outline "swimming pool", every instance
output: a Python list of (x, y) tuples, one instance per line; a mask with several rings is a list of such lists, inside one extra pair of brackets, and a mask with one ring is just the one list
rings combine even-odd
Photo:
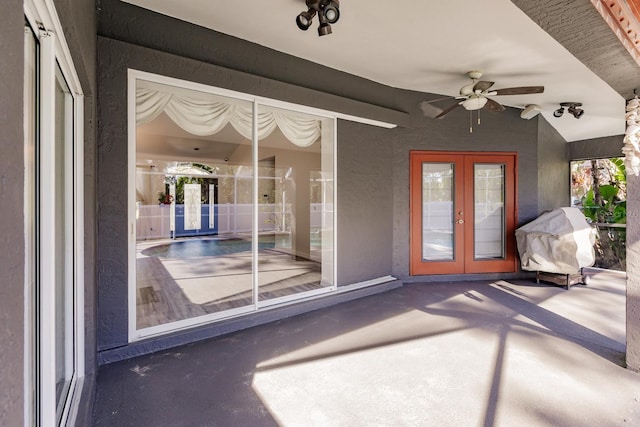
[[(208, 257), (228, 255), (243, 252), (250, 252), (252, 247), (252, 241), (238, 238), (226, 238), (224, 239), (193, 239), (168, 243), (151, 247), (143, 250), (140, 254), (150, 257), (175, 258)], [(261, 236), (258, 245), (259, 250), (266, 249), (270, 249), (275, 247), (275, 238), (272, 236)]]

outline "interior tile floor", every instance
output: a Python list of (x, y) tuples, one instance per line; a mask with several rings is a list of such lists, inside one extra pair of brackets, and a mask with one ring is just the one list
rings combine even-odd
[[(240, 239), (197, 239), (146, 241), (137, 243), (136, 276), (136, 326), (140, 329), (246, 306), (253, 304), (253, 295), (251, 243)], [(264, 248), (258, 251), (259, 285), (259, 297), (261, 301), (295, 294), (322, 288), (320, 262), (298, 258), (275, 248)], [(205, 256), (202, 249), (190, 253), (181, 249), (182, 253), (165, 255), (164, 251), (153, 251), (157, 248), (195, 244), (222, 242), (231, 242), (235, 240), (246, 246), (243, 250), (230, 250), (223, 252), (219, 249), (214, 248), (218, 253)]]
[(94, 415), (95, 426), (623, 426), (640, 425), (640, 376), (624, 367), (625, 343), (625, 277), (607, 272), (595, 272), (586, 284), (568, 289), (531, 280), (414, 284), (287, 319), (165, 351), (103, 366), (99, 369)]

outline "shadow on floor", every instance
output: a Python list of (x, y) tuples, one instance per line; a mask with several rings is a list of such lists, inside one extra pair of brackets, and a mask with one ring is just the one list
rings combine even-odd
[[(97, 426), (237, 426), (506, 425), (624, 425), (639, 410), (640, 386), (638, 376), (622, 368), (624, 352), (624, 319), (624, 295), (618, 294), (616, 284), (608, 281), (568, 290), (527, 281), (411, 284), (394, 290), (213, 339), (100, 367), (93, 423)], [(611, 325), (603, 325), (600, 317), (610, 319)]]

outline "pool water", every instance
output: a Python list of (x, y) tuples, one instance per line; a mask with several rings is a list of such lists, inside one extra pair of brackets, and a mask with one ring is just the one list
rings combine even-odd
[[(151, 257), (176, 258), (207, 257), (210, 256), (218, 256), (234, 254), (242, 252), (250, 252), (252, 247), (251, 241), (237, 238), (232, 238), (228, 239), (197, 239), (173, 242), (152, 247), (146, 249), (141, 252), (143, 255)], [(275, 247), (275, 239), (271, 236), (266, 237), (260, 237), (258, 245), (259, 250), (266, 249), (270, 249)]]

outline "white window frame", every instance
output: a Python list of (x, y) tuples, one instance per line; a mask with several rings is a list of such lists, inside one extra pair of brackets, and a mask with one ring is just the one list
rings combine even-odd
[[(128, 171), (129, 195), (128, 202), (129, 258), (128, 274), (129, 308), (128, 312), (129, 342), (133, 342), (174, 331), (246, 314), (273, 307), (319, 296), (338, 290), (337, 263), (337, 185), (333, 185), (333, 201), (334, 205), (333, 218), (333, 263), (332, 268), (333, 284), (327, 287), (294, 295), (260, 301), (256, 298), (252, 304), (247, 306), (141, 329), (137, 329), (136, 282), (136, 193), (135, 189), (136, 159), (136, 81), (142, 80), (250, 102), (253, 108), (253, 176), (258, 176), (257, 109), (261, 106), (266, 106), (315, 115), (323, 119), (329, 119), (333, 121), (332, 135), (333, 139), (333, 164), (334, 182), (337, 182), (337, 118), (385, 128), (393, 128), (397, 125), (345, 114), (248, 94), (137, 70), (128, 69)], [(259, 206), (256, 201), (258, 192), (258, 179), (253, 179), (252, 265), (257, 267), (258, 223), (258, 212)], [(253, 295), (258, 295), (258, 272), (253, 272)]]
[[(74, 260), (72, 273), (74, 285), (72, 301), (73, 309), (73, 332), (65, 345), (73, 348), (73, 374), (59, 425), (73, 425), (78, 411), (85, 373), (84, 340), (85, 336), (84, 319), (84, 97), (81, 85), (52, 0), (24, 0), (24, 14), (39, 41), (40, 48), (39, 52), (40, 80), (35, 82), (40, 87), (38, 135), (41, 159), (53, 159), (55, 143), (55, 98), (56, 68), (60, 69), (73, 99), (73, 106), (65, 112), (66, 127), (72, 130), (72, 157), (71, 168), (73, 187), (73, 246), (66, 249), (65, 258)], [(39, 268), (39, 290), (32, 289), (31, 273), (26, 275), (25, 287), (26, 305), (33, 308), (35, 293), (40, 291), (40, 309), (37, 313), (34, 308), (26, 309), (32, 316), (25, 315), (25, 406), (24, 417), (25, 425), (56, 426), (55, 318), (54, 273), (56, 267), (54, 258), (55, 248), (53, 202), (56, 198), (54, 183), (55, 166), (43, 160), (40, 166), (40, 180), (36, 184), (31, 176), (25, 176), (25, 184), (39, 186), (40, 211), (34, 212), (27, 197), (34, 197), (33, 189), (25, 187), (25, 212), (38, 217), (41, 224), (37, 245), (40, 249), (40, 261), (38, 267), (31, 250), (31, 242), (26, 246), (25, 261), (27, 269)], [(25, 175), (35, 174), (35, 168), (26, 164)], [(29, 231), (33, 218), (25, 216), (25, 225)], [(33, 238), (32, 233), (26, 232), (25, 239)], [(32, 372), (35, 366), (40, 366), (40, 371)], [(36, 354), (36, 338), (40, 351)], [(34, 331), (39, 330), (39, 337)]]

